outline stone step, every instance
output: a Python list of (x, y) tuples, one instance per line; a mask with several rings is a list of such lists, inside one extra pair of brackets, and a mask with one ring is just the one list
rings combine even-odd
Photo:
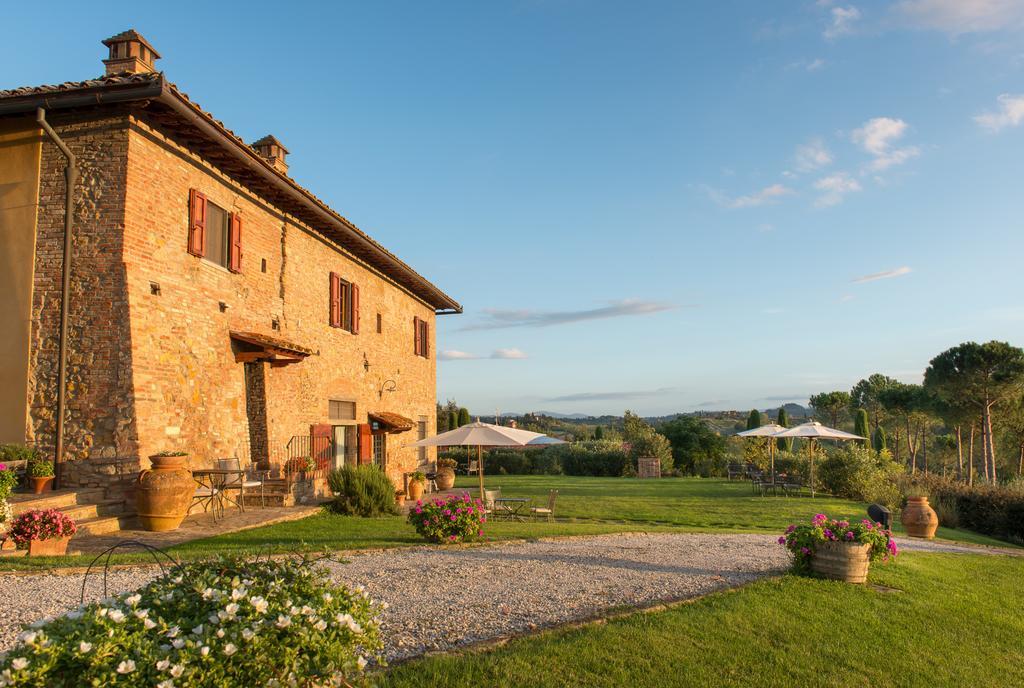
[(78, 534), (101, 535), (117, 532), (123, 529), (137, 529), (141, 526), (139, 520), (134, 513), (121, 513), (121, 514), (91, 517), (77, 522)]
[(71, 518), (77, 523), (93, 518), (104, 516), (115, 516), (125, 513), (126, 509), (126, 503), (122, 500), (109, 500), (104, 502), (92, 504), (83, 504), (72, 506), (62, 507), (61, 511)]
[(15, 516), (33, 509), (63, 509), (80, 505), (85, 505), (104, 501), (104, 490), (100, 488), (88, 488), (86, 489), (67, 489), (45, 492), (39, 495), (20, 493), (12, 494), (9, 500)]
[(261, 507), (264, 502), (266, 507), (289, 507), (295, 505), (294, 495), (280, 491), (270, 492), (269, 490), (264, 493), (264, 501), (261, 503), (261, 498), (258, 492), (254, 494), (250, 492), (246, 492), (244, 503), (246, 507)]

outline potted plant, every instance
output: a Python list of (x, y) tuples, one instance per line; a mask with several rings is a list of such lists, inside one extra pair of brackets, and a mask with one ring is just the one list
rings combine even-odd
[(417, 471), (409, 474), (408, 491), (408, 498), (411, 500), (419, 500), (422, 496), (426, 480), (425, 474), (421, 472)]
[(397, 505), (401, 506), (405, 498), (405, 491), (401, 489), (395, 490), (395, 501)]
[(455, 479), (455, 470), (457, 463), (454, 459), (448, 458), (440, 458), (437, 462), (437, 468), (435, 480), (438, 490), (449, 490), (453, 487)]
[(478, 538), (483, 536), (483, 525), (487, 520), (484, 506), (479, 499), (473, 500), (467, 495), (458, 496), (452, 495), (445, 499), (435, 499), (426, 504), (418, 500), (409, 513), (408, 520), (420, 535), (430, 541), (440, 543), (457, 543)]
[(937, 514), (928, 503), (928, 491), (916, 485), (908, 488), (906, 492), (906, 504), (901, 512), (901, 522), (908, 536), (929, 539), (934, 538), (939, 522)]
[(814, 573), (826, 578), (853, 583), (865, 583), (869, 567), (871, 561), (885, 561), (898, 554), (898, 548), (890, 530), (885, 529), (883, 525), (866, 520), (853, 524), (847, 521), (831, 520), (824, 514), (817, 514), (809, 524), (791, 525), (778, 540), (779, 544), (786, 546), (794, 555), (794, 571), (801, 573)]
[(51, 485), (54, 478), (54, 467), (52, 463), (41, 456), (33, 449), (27, 461), (27, 471), (31, 480), (34, 494), (39, 494), (51, 488)]
[(13, 519), (8, 534), (19, 548), (28, 549), (29, 556), (57, 556), (65, 554), (69, 540), (78, 531), (74, 521), (64, 513), (56, 509), (30, 510)]
[(165, 451), (150, 456), (151, 469), (141, 471), (135, 485), (136, 510), (144, 529), (151, 531), (167, 531), (176, 529), (186, 515), (196, 488), (196, 483), (187, 465), (187, 453), (179, 451)]
[(7, 530), (13, 517), (13, 510), (7, 499), (17, 482), (17, 476), (13, 470), (9, 470), (5, 464), (0, 463), (0, 549), (14, 549), (13, 542), (7, 536)]

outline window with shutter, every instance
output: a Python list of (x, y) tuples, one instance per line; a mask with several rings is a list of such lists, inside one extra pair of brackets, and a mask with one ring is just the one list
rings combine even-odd
[(350, 284), (351, 302), (351, 326), (350, 331), (354, 334), (359, 334), (360, 324), (360, 311), (359, 307), (360, 291), (358, 285), (354, 284)]
[(229, 242), (228, 269), (235, 274), (241, 272), (242, 250), (242, 219), (240, 215), (236, 214), (230, 214), (229, 237)]
[(206, 236), (206, 225), (207, 203), (206, 196), (195, 189), (190, 189), (189, 198), (189, 216), (188, 253), (200, 257), (205, 256)]
[(418, 316), (414, 316), (414, 355), (419, 356), (421, 355), (421, 335), (420, 320)]
[(424, 358), (429, 358), (430, 347), (429, 330), (429, 322), (425, 320), (421, 320), (422, 335), (421, 354)]
[(330, 278), (329, 322), (331, 327), (341, 327), (341, 306), (340, 277), (335, 273), (331, 271)]

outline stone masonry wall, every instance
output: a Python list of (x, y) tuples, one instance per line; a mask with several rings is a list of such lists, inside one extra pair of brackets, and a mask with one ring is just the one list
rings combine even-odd
[[(266, 432), (270, 448), (283, 447), (292, 436), (308, 434), (310, 424), (327, 423), (329, 399), (355, 400), (358, 422), (366, 423), (368, 411), (391, 411), (435, 427), (434, 310), (347, 254), (344, 250), (257, 197), (141, 118), (133, 120), (128, 136), (124, 242), (124, 259), (131, 316), (130, 336), (139, 457), (169, 448), (190, 452), (194, 465), (208, 464), (217, 457), (250, 455), (245, 365), (234, 361), (229, 331), (249, 331), (274, 336), (316, 351), (303, 362), (282, 367), (265, 366)], [(186, 252), (189, 188), (201, 190), (210, 201), (244, 218), (242, 274), (235, 274)], [(329, 273), (333, 271), (361, 287), (361, 330), (358, 336), (328, 325)], [(388, 437), (388, 473), (397, 482), (418, 464), (417, 450), (400, 446), (416, 439), (414, 431)], [(413, 317), (431, 322), (430, 358), (413, 355)], [(397, 391), (379, 393), (384, 381), (396, 380)], [(376, 329), (377, 313), (382, 315), (382, 333)]]
[[(51, 114), (48, 119), (77, 157), (79, 176), (75, 191), (65, 437), (66, 457), (73, 462), (63, 471), (69, 484), (101, 484), (109, 471), (119, 472), (137, 456), (132, 387), (132, 353), (122, 245), (128, 142), (128, 116), (124, 113), (89, 121)], [(65, 192), (64, 158), (54, 144), (45, 138), (42, 148), (40, 196), (33, 291), (30, 373), (29, 379), (30, 439), (46, 454), (52, 455), (54, 440)], [(100, 460), (94, 467), (84, 465), (89, 458)]]

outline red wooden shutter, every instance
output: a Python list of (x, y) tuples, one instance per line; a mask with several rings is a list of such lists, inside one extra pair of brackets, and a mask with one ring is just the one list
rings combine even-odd
[(189, 218), (188, 252), (193, 255), (200, 257), (205, 256), (206, 209), (207, 200), (205, 195), (195, 189), (190, 189), (189, 198)]
[(234, 273), (241, 273), (242, 247), (242, 219), (240, 215), (234, 213), (230, 215), (229, 236), (229, 251), (228, 270)]
[(310, 456), (315, 460), (317, 469), (328, 467), (332, 458), (331, 456), (333, 429), (332, 425), (328, 424), (312, 424), (310, 427)]
[(330, 310), (329, 323), (331, 327), (341, 327), (341, 321), (340, 281), (336, 273), (330, 272)]
[(359, 334), (360, 324), (360, 315), (359, 300), (360, 294), (358, 285), (354, 284), (350, 284), (351, 304), (351, 332), (354, 334)]
[(422, 334), (421, 355), (425, 357), (429, 357), (430, 346), (429, 331), (429, 321), (421, 320)]
[(420, 320), (418, 316), (414, 316), (414, 355), (421, 355), (421, 348), (420, 325)]
[(360, 464), (372, 463), (372, 445), (373, 439), (371, 426), (368, 424), (360, 424), (358, 427), (358, 459)]

